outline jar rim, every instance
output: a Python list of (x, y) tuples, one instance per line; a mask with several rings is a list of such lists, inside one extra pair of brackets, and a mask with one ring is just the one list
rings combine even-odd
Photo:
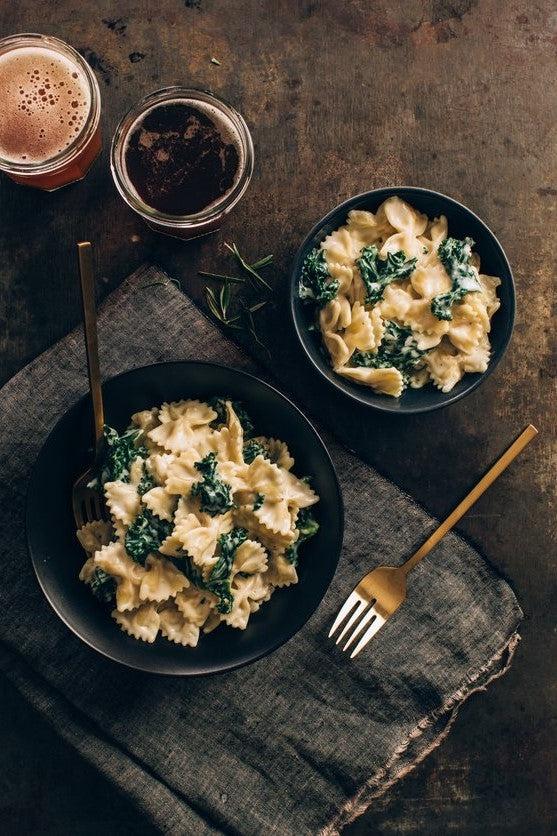
[[(235, 108), (219, 96), (210, 91), (199, 88), (187, 87), (177, 85), (159, 89), (147, 95), (134, 105), (122, 118), (117, 127), (112, 140), (110, 158), (111, 169), (116, 188), (126, 203), (144, 219), (171, 228), (195, 228), (226, 214), (236, 205), (248, 187), (254, 169), (254, 151), (252, 137), (245, 120)], [(240, 175), (231, 189), (223, 197), (196, 213), (181, 215), (173, 215), (159, 211), (141, 199), (127, 174), (124, 157), (126, 142), (134, 125), (143, 114), (158, 104), (178, 99), (186, 99), (191, 102), (199, 101), (211, 105), (221, 112), (232, 122), (242, 145), (243, 157)]]
[(13, 174), (35, 176), (41, 174), (53, 173), (70, 163), (82, 150), (86, 146), (97, 129), (100, 121), (101, 103), (100, 89), (96, 77), (87, 61), (71, 46), (62, 40), (53, 36), (36, 33), (20, 33), (0, 39), (0, 55), (10, 50), (34, 45), (48, 47), (54, 52), (61, 54), (73, 61), (83, 73), (88, 84), (91, 98), (90, 109), (84, 127), (68, 147), (61, 152), (42, 162), (17, 162), (0, 157), (0, 169)]

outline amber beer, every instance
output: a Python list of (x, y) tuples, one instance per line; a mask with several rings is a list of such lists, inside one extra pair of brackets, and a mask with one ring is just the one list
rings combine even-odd
[(101, 150), (100, 113), (100, 93), (97, 81), (89, 65), (76, 51), (59, 39), (35, 34), (20, 34), (0, 40), (0, 93), (2, 104), (0, 111), (0, 169), (16, 182), (49, 191), (82, 179)]

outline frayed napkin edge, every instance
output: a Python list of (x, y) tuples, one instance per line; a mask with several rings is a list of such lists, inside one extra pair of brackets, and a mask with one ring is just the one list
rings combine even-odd
[[(519, 633), (515, 631), (511, 636), (474, 675), (468, 676), (465, 682), (437, 709), (421, 720), (392, 755), (386, 766), (374, 773), (356, 793), (345, 802), (328, 824), (319, 831), (319, 836), (338, 836), (344, 828), (368, 811), (373, 802), (382, 796), (394, 785), (417, 767), (427, 756), (441, 745), (450, 732), (464, 703), (475, 693), (487, 690), (488, 686), (508, 672), (512, 664), (516, 650), (521, 639)], [(404, 763), (404, 756), (410, 745), (446, 715), (449, 715), (447, 723), (427, 747), (408, 763)], [(507, 655), (502, 667), (494, 671), (493, 668)], [(486, 681), (477, 681), (487, 675)]]

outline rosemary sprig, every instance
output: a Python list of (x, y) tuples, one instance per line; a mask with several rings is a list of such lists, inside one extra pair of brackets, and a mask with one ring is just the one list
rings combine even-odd
[[(251, 285), (255, 290), (273, 291), (271, 287), (263, 278), (258, 271), (272, 263), (274, 255), (270, 254), (250, 264), (242, 257), (236, 244), (225, 243), (226, 247), (233, 256), (245, 275), (235, 276), (204, 271), (199, 271), (199, 275), (222, 282), (220, 291), (205, 286), (205, 295), (208, 307), (217, 321), (226, 327), (239, 331), (243, 331), (250, 335), (254, 342), (267, 352), (271, 356), (270, 351), (260, 337), (255, 326), (254, 315), (268, 303), (269, 299), (259, 299), (249, 305), (242, 296), (242, 290), (233, 298), (232, 291), (232, 285), (245, 285), (248, 278)], [(240, 312), (236, 315), (231, 315), (230, 311), (233, 301), (235, 310)]]
[(174, 284), (180, 291), (182, 289), (180, 281), (174, 278), (168, 277), (167, 280), (162, 279), (139, 286), (134, 292), (145, 289), (157, 286), (164, 286), (170, 283)]
[(244, 284), (244, 279), (238, 277), (215, 273), (203, 271), (198, 271), (198, 275), (209, 278), (221, 281), (228, 282), (235, 284)]
[[(234, 256), (242, 270), (244, 270), (256, 285), (263, 286), (267, 291), (272, 291), (272, 287), (267, 282), (257, 271), (257, 268), (263, 266), (261, 264), (256, 262), (257, 267), (248, 264), (241, 255), (236, 244), (225, 242), (225, 246)], [(262, 260), (267, 264), (269, 263), (269, 256)]]
[(253, 339), (255, 343), (265, 350), (269, 357), (271, 357), (271, 353), (267, 345), (262, 341), (257, 332), (254, 321), (253, 313), (262, 308), (267, 302), (262, 302), (250, 307), (244, 307), (243, 311), (247, 326), (247, 331)]
[(208, 287), (205, 288), (205, 294), (208, 307), (215, 318), (225, 326), (237, 330), (242, 330), (242, 326), (236, 323), (240, 320), (240, 316), (228, 317), (228, 309), (230, 301), (230, 287), (226, 282), (222, 287), (218, 297), (214, 290)]
[(263, 258), (252, 264), (251, 263), (251, 268), (255, 270), (259, 269), (272, 263), (274, 257), (271, 253)]

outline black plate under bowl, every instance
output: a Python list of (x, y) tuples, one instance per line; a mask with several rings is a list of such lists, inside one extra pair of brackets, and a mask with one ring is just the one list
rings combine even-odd
[[(290, 287), (291, 309), (295, 330), (305, 353), (313, 365), (329, 383), (349, 397), (363, 404), (384, 412), (407, 414), (425, 412), (443, 407), (458, 400), (473, 391), (494, 369), (503, 356), (512, 335), (515, 312), (515, 291), (513, 278), (509, 262), (497, 238), (484, 222), (469, 209), (450, 197), (428, 189), (413, 187), (389, 187), (362, 193), (338, 205), (313, 227), (301, 246), (295, 258)], [(466, 373), (459, 383), (448, 393), (443, 393), (432, 385), (417, 389), (408, 388), (400, 398), (392, 398), (342, 378), (334, 372), (330, 365), (318, 331), (310, 331), (309, 326), (313, 323), (314, 307), (299, 300), (297, 290), (302, 264), (309, 251), (320, 244), (327, 235), (345, 223), (349, 211), (353, 209), (376, 211), (383, 201), (395, 194), (432, 219), (442, 214), (447, 216), (449, 235), (461, 238), (469, 236), (475, 241), (474, 249), (480, 256), (482, 273), (499, 277), (502, 283), (498, 290), (501, 307), (493, 316), (490, 337), (492, 349), (491, 360), (485, 373)]]
[(222, 395), (244, 402), (258, 433), (286, 441), (296, 461), (295, 473), (309, 476), (321, 499), (315, 510), (321, 529), (302, 549), (298, 585), (279, 590), (251, 617), (246, 631), (221, 626), (209, 635), (201, 635), (198, 648), (182, 647), (160, 637), (151, 645), (125, 635), (110, 616), (110, 609), (99, 603), (77, 577), (85, 555), (76, 538), (71, 505), (72, 483), (90, 462), (91, 415), (88, 397), (82, 398), (60, 419), (44, 444), (31, 475), (27, 505), (27, 539), (32, 562), (40, 584), (50, 604), (67, 626), (88, 645), (115, 661), (147, 672), (181, 675), (199, 675), (228, 670), (255, 661), (290, 639), (308, 620), (327, 591), (338, 563), (343, 535), (343, 503), (338, 481), (328, 452), (313, 427), (296, 406), (275, 389), (254, 376), (223, 366), (198, 362), (173, 362), (135, 369), (108, 380), (103, 387), (107, 423), (122, 431), (134, 412), (168, 401)]

